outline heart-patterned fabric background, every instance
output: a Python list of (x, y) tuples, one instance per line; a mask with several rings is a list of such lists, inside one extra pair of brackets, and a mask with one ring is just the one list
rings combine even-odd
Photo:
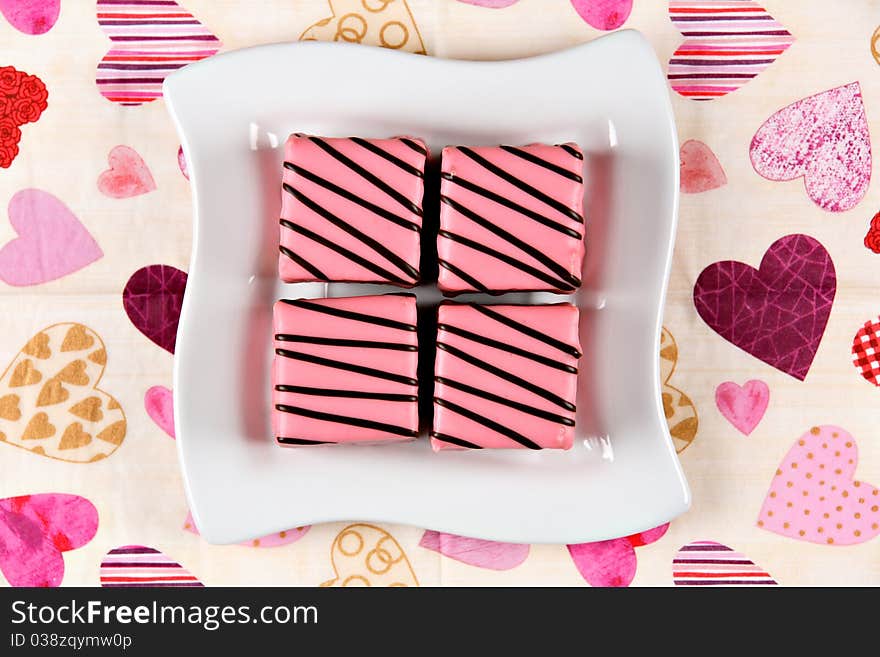
[[(0, 0), (0, 407), (0, 584), (120, 586), (146, 582), (197, 585), (484, 585), (657, 586), (748, 583), (761, 578), (783, 585), (880, 585), (880, 353), (880, 187), (872, 177), (872, 147), (880, 143), (880, 13), (875, 0), (847, 0), (845, 9), (820, 0), (270, 0), (132, 0), (128, 2)], [(295, 528), (232, 546), (209, 546), (198, 534), (185, 499), (174, 439), (172, 373), (176, 328), (186, 283), (191, 241), (191, 200), (184, 153), (161, 96), (161, 82), (172, 69), (221, 53), (258, 44), (305, 39), (348, 41), (440, 57), (499, 60), (548, 52), (585, 42), (622, 27), (640, 30), (652, 44), (668, 81), (680, 145), (682, 191), (678, 232), (658, 358), (664, 409), (694, 500), (687, 515), (631, 535), (569, 546), (507, 544), (361, 519)], [(140, 562), (169, 564), (161, 575)]]

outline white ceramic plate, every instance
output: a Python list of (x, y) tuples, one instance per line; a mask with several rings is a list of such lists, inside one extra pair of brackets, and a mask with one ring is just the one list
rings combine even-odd
[[(660, 394), (658, 347), (662, 309), (675, 231), (679, 187), (677, 140), (665, 78), (648, 43), (637, 32), (622, 31), (562, 52), (507, 63), (451, 61), (345, 44), (303, 43), (271, 45), (224, 54), (187, 67), (167, 78), (163, 91), (187, 155), (194, 206), (194, 245), (176, 347), (174, 393), (176, 434), (191, 510), (202, 535), (211, 543), (229, 543), (321, 521), (364, 520), (404, 523), (474, 537), (524, 543), (578, 543), (626, 535), (661, 524), (688, 509), (690, 496), (666, 427)], [(579, 382), (577, 438), (571, 451), (475, 451), (432, 453), (426, 439), (395, 446), (286, 449), (275, 446), (270, 425), (271, 308), (275, 298), (373, 293), (382, 287), (335, 284), (281, 284), (276, 273), (281, 164), (284, 139), (294, 130), (324, 135), (378, 137), (409, 133), (424, 138), (435, 154), (445, 145), (576, 141), (586, 150), (588, 244), (581, 291), (569, 298), (581, 308), (581, 338), (584, 349)], [(551, 294), (514, 295), (517, 301), (559, 300)], [(437, 302), (436, 290), (419, 288), (419, 303)]]

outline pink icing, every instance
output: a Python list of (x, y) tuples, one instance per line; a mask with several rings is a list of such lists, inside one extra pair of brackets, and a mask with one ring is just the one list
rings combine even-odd
[[(285, 355), (276, 354), (273, 366), (273, 403), (298, 409), (294, 411), (273, 410), (273, 428), (281, 444), (308, 444), (300, 441), (351, 443), (399, 441), (415, 438), (418, 422), (416, 373), (418, 361), (416, 323), (416, 304), (414, 295), (387, 295), (301, 300), (290, 303), (276, 302), (274, 313), (275, 348), (293, 353)], [(327, 314), (320, 309), (358, 314), (364, 320)], [(335, 341), (360, 341), (354, 344), (313, 344), (311, 338)], [(331, 395), (323, 391), (328, 389), (367, 396), (356, 397)], [(310, 390), (285, 391), (274, 389), (277, 385), (296, 386)], [(302, 357), (328, 359), (337, 363), (302, 361)], [(351, 368), (368, 368), (374, 372), (352, 371)], [(389, 381), (382, 373), (397, 379)], [(384, 395), (400, 396), (389, 400)], [(294, 439), (293, 443), (279, 438)]]
[[(435, 391), (433, 445), (435, 450), (462, 448), (461, 441), (484, 448), (520, 448), (528, 446), (498, 430), (497, 425), (512, 429), (539, 448), (569, 449), (572, 445), (577, 385), (577, 372), (564, 371), (552, 366), (548, 360), (568, 368), (576, 368), (578, 360), (574, 355), (481, 313), (477, 307), (446, 302), (438, 310), (438, 348), (435, 367)], [(534, 306), (492, 305), (490, 310), (579, 351), (578, 328), (579, 310), (570, 303)], [(486, 370), (485, 366), (502, 370), (570, 404), (568, 408), (525, 387)], [(482, 394), (462, 389), (462, 384), (478, 389)], [(484, 344), (488, 340), (499, 344)], [(476, 358), (480, 364), (468, 361)]]
[[(536, 144), (522, 147), (449, 147), (443, 150), (440, 218), (441, 232), (438, 238), (438, 254), (441, 264), (438, 285), (442, 291), (453, 294), (483, 288), (494, 291), (523, 290), (572, 291), (578, 287), (584, 251), (582, 152), (574, 143), (557, 146)], [(462, 242), (468, 240), (478, 243), (484, 250)], [(483, 162), (475, 161), (470, 152)]]
[[(296, 134), (289, 137), (285, 150), (281, 218), (295, 226), (281, 225), (280, 277), (287, 282), (323, 280), (392, 283), (408, 287), (417, 283), (420, 252), (421, 207), (424, 188), (424, 172), (427, 149), (421, 140), (406, 138), (367, 140), (343, 138), (323, 138)], [(348, 230), (339, 226), (340, 221), (348, 224)]]

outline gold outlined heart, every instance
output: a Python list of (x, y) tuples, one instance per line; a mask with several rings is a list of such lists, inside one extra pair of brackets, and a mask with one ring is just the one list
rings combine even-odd
[(403, 587), (420, 585), (405, 553), (395, 538), (382, 528), (368, 524), (359, 523), (347, 526), (338, 534), (331, 545), (330, 556), (335, 575), (334, 579), (323, 582), (321, 587), (375, 586)]
[(331, 15), (310, 26), (300, 35), (300, 40), (341, 41), (377, 46), (420, 54), (427, 54), (422, 37), (406, 0), (328, 0)]

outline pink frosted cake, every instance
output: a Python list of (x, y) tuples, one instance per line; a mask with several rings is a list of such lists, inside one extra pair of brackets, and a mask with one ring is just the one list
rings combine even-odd
[(372, 296), (277, 301), (274, 309), (275, 355), (273, 366), (273, 427), (278, 444), (294, 446), (334, 443), (381, 443), (416, 438), (418, 425), (417, 390), (417, 367), (418, 359), (416, 298), (409, 293)]
[(576, 144), (548, 145), (535, 144), (521, 147), (446, 147), (442, 154), (440, 229), (438, 238), (439, 274), (438, 285), (445, 294), (456, 294), (463, 292), (548, 291), (571, 293), (579, 287), (584, 248), (583, 191), (583, 154)]
[(572, 445), (576, 411), (577, 363), (581, 354), (578, 336), (579, 309), (567, 303), (548, 305), (486, 305), (443, 302), (439, 308), (432, 440), (433, 450), (472, 448), (568, 449)]
[(389, 139), (329, 138), (295, 134), (289, 137), (285, 147), (279, 265), (280, 277), (287, 282), (314, 281), (338, 281), (392, 284), (409, 288), (419, 281), (420, 241), (424, 176), (427, 148), (420, 140), (403, 137)]

